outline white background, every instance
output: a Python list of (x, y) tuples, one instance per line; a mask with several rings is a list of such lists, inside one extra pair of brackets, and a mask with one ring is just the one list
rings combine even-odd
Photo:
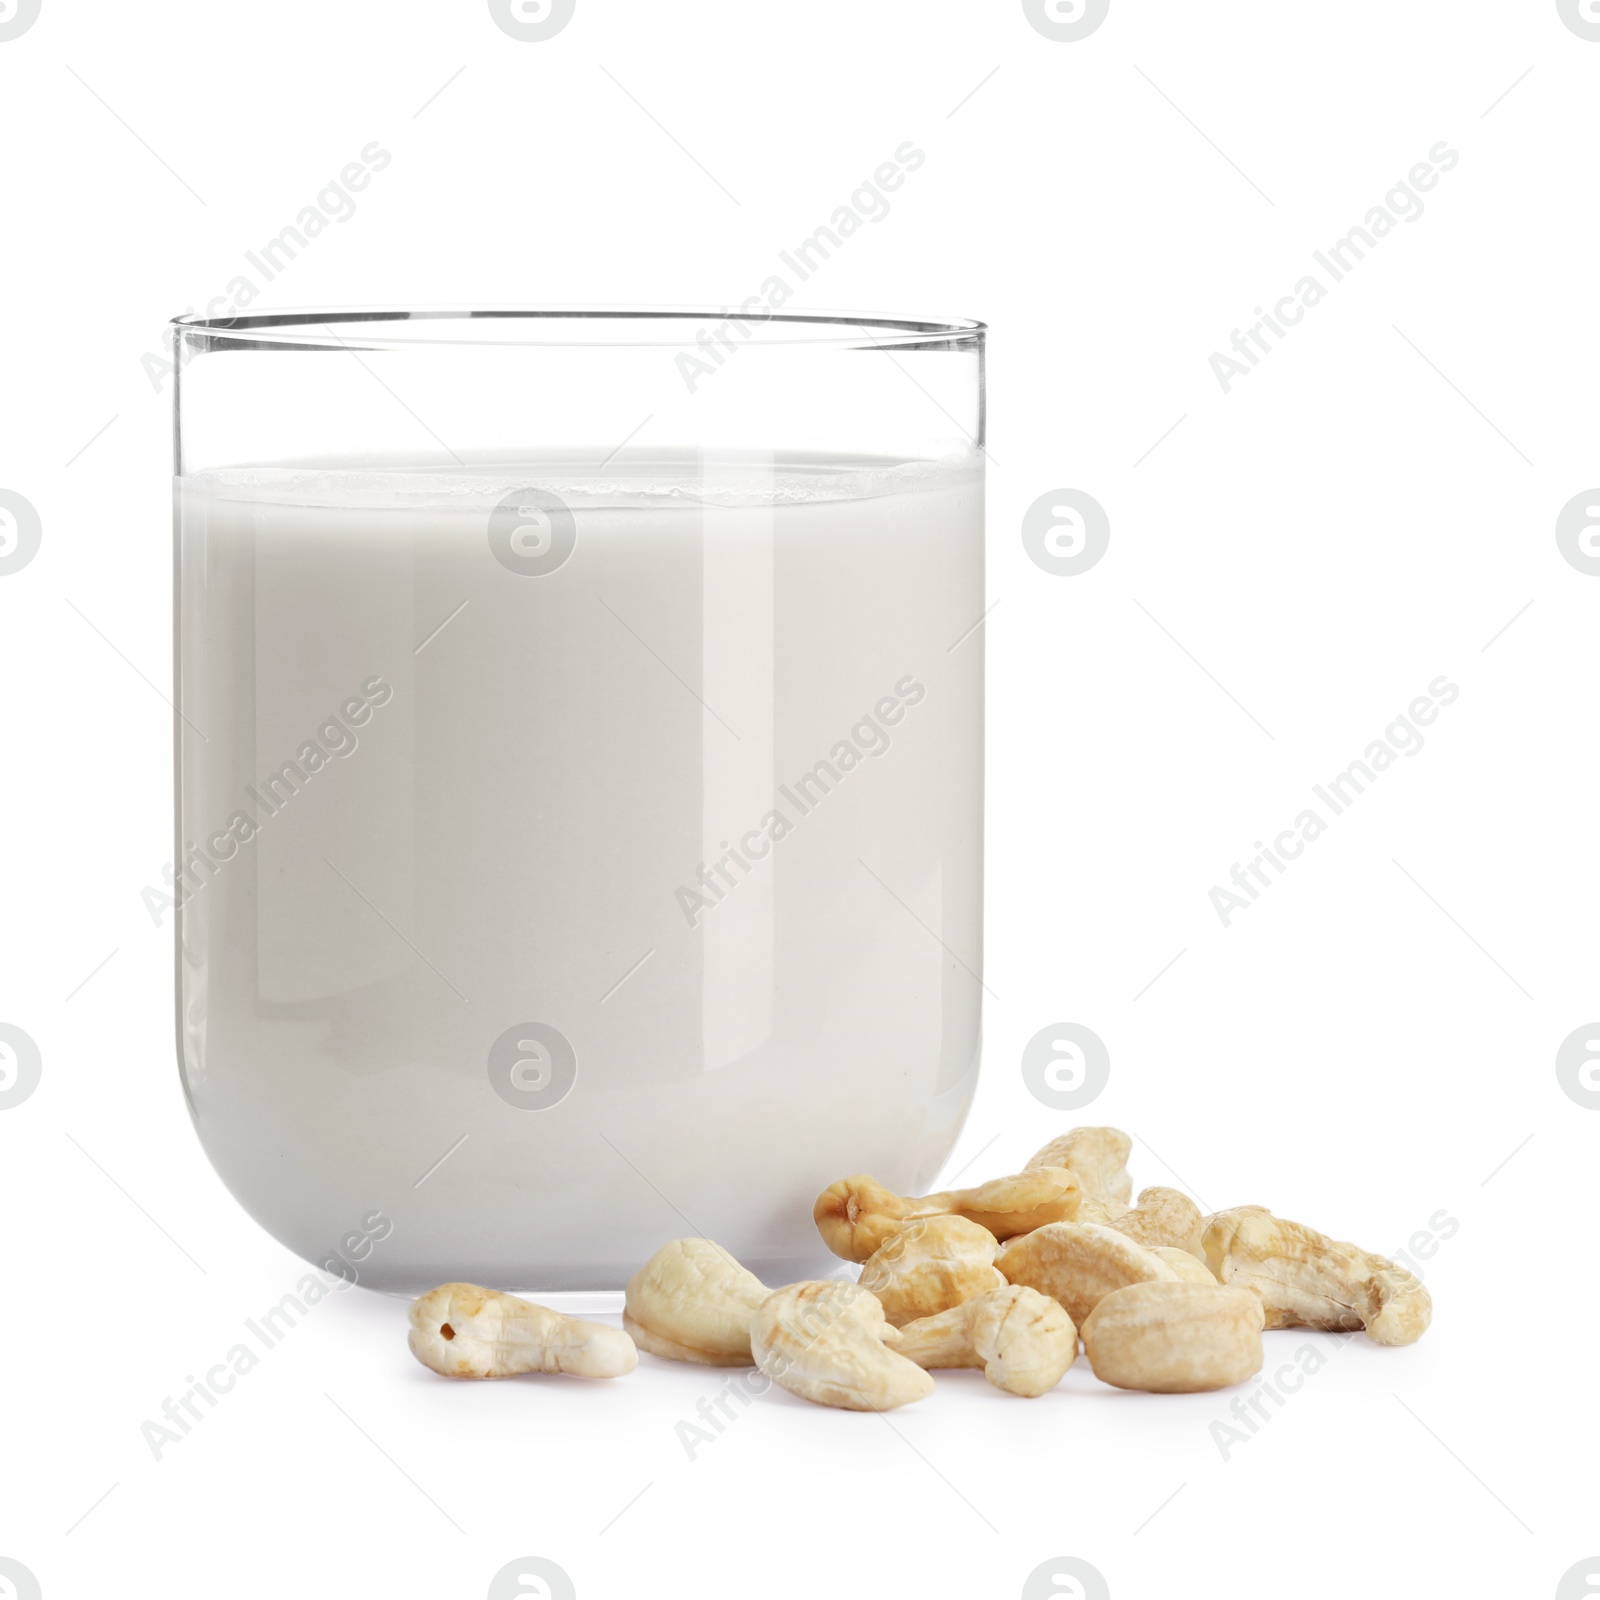
[[(558, 1562), (579, 1595), (1019, 1594), (1033, 1569), (1064, 1555), (1093, 1564), (1112, 1596), (1556, 1594), (1563, 1572), (1600, 1551), (1593, 1501), (1596, 1114), (1557, 1084), (1557, 1046), (1600, 1013), (1595, 973), (1597, 579), (1561, 557), (1557, 512), (1600, 478), (1596, 438), (1596, 44), (1565, 26), (1555, 4), (1119, 0), (1091, 38), (1050, 42), (1015, 1), (784, 5), (586, 0), (555, 40), (514, 42), (479, 4), (45, 4), (33, 28), (1, 46), (0, 483), (38, 508), (42, 549), (0, 585), (0, 1017), (38, 1042), (43, 1081), (0, 1121), (0, 1554), (27, 1565), (44, 1595), (478, 1595), (517, 1556)], [(1445, 1213), (1456, 1226), (1424, 1264), (1436, 1324), (1408, 1350), (1351, 1342), (1226, 1460), (1212, 1433), (1231, 1396), (1131, 1396), (1098, 1385), (1082, 1360), (1055, 1394), (1023, 1403), (955, 1373), (921, 1404), (879, 1419), (763, 1397), (691, 1462), (675, 1431), (719, 1376), (646, 1360), (628, 1381), (444, 1385), (405, 1353), (403, 1303), (359, 1291), (330, 1298), (159, 1463), (139, 1429), (304, 1270), (229, 1199), (192, 1135), (173, 1063), (170, 939), (139, 902), (170, 854), (169, 402), (140, 365), (170, 315), (205, 304), (372, 139), (393, 163), (255, 304), (723, 303), (743, 297), (907, 138), (928, 162), (807, 287), (807, 305), (978, 316), (992, 324), (986, 1073), (952, 1169), (967, 1181), (1011, 1170), (1070, 1120), (1111, 1121), (1135, 1136), (1134, 1180), (1190, 1185), (1208, 1208), (1252, 1201), (1387, 1252)], [(1207, 895), (1443, 673), (1460, 697), (1271, 890), (1224, 929)], [(1460, 164), (1227, 396), (1207, 362), (1443, 140)], [(1076, 1120), (1039, 1105), (1018, 1071), (1026, 1040), (1063, 1019), (1095, 1029), (1111, 1050), (1110, 1087)], [(1082, 577), (1048, 576), (1022, 550), (1022, 512), (1061, 486), (1095, 495), (1111, 517), (1110, 553)], [(1269, 1372), (1311, 1339), (1287, 1332), (1269, 1338)]]

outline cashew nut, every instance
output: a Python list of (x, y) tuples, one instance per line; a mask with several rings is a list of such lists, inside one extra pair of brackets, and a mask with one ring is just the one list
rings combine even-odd
[(1081, 1198), (1078, 1211), (1071, 1220), (1082, 1222), (1091, 1222), (1110, 1226), (1129, 1213), (1130, 1207), (1123, 1202), (1110, 1200), (1085, 1193)]
[(630, 1278), (626, 1290), (623, 1326), (639, 1348), (660, 1358), (717, 1366), (751, 1366), (749, 1323), (755, 1311), (771, 1291), (722, 1247), (704, 1238), (684, 1238), (663, 1246)]
[(945, 1192), (918, 1198), (897, 1197), (870, 1177), (859, 1175), (836, 1182), (819, 1196), (814, 1207), (814, 1219), (827, 1247), (845, 1260), (865, 1262), (900, 1223), (943, 1215), (960, 1215), (1002, 1240), (1075, 1215), (1081, 1194), (1080, 1180), (1072, 1171), (1042, 1166), (1020, 1174), (997, 1179), (973, 1189)]
[(1070, 1318), (1057, 1301), (1025, 1286), (1007, 1286), (987, 1291), (935, 1315), (914, 1321), (901, 1329), (900, 1353), (923, 1368), (982, 1367), (989, 1382), (999, 1389), (1027, 1397), (1038, 1397), (1055, 1386), (1077, 1356), (1077, 1332)]
[(1120, 1388), (1165, 1393), (1210, 1391), (1237, 1383), (1259, 1371), (1263, 1360), (1262, 1342), (1263, 1312), (1259, 1300), (1246, 1290), (1194, 1283), (1149, 1281), (1118, 1289), (1104, 1296), (1082, 1324), (1085, 1352), (1097, 1378)]
[(756, 1311), (750, 1330), (751, 1351), (760, 1370), (787, 1391), (814, 1403), (855, 1410), (885, 1411), (924, 1397), (933, 1391), (933, 1381), (924, 1370), (889, 1347), (902, 1337), (887, 1321), (880, 1301), (857, 1284), (835, 1280), (793, 1284), (770, 1295)]
[(1077, 1174), (1084, 1194), (1105, 1201), (1117, 1202), (1126, 1207), (1132, 1192), (1131, 1179), (1125, 1169), (1132, 1145), (1132, 1139), (1120, 1130), (1108, 1127), (1079, 1127), (1050, 1142), (1027, 1162), (1027, 1170), (1045, 1167), (1068, 1167)]
[(1264, 1207), (1243, 1205), (1206, 1218), (1202, 1236), (1206, 1262), (1220, 1283), (1250, 1287), (1264, 1303), (1267, 1328), (1299, 1326), (1328, 1330), (1364, 1329), (1379, 1344), (1404, 1345), (1418, 1340), (1431, 1321), (1431, 1295), (1414, 1275), (1391, 1261), (1297, 1223), (1276, 1218)]
[(1198, 1259), (1202, 1257), (1201, 1234), (1204, 1218), (1199, 1208), (1189, 1197), (1174, 1189), (1157, 1186), (1140, 1191), (1137, 1205), (1108, 1224), (1146, 1247), (1167, 1246), (1187, 1251)]
[(988, 1290), (1005, 1286), (1005, 1279), (993, 1264), (1000, 1247), (996, 1238), (985, 1229), (960, 1216), (950, 1215), (919, 1220), (899, 1226), (865, 1263), (858, 1282), (872, 1293), (882, 1302), (889, 1323), (898, 1326), (945, 1310)]
[(1151, 1253), (1166, 1263), (1180, 1280), (1211, 1286), (1217, 1285), (1217, 1280), (1205, 1263), (1187, 1250), (1166, 1246), (1150, 1246)]
[(592, 1378), (618, 1377), (635, 1370), (638, 1351), (625, 1331), (570, 1317), (510, 1295), (460, 1282), (437, 1287), (417, 1299), (410, 1308), (409, 1347), (418, 1360), (435, 1372), (451, 1378), (495, 1378), (530, 1373), (563, 1373)]
[(1101, 1297), (1128, 1285), (1148, 1281), (1179, 1281), (1171, 1266), (1120, 1232), (1104, 1225), (1063, 1222), (1042, 1227), (1006, 1245), (995, 1263), (1010, 1283), (1027, 1285), (1055, 1298), (1079, 1328)]

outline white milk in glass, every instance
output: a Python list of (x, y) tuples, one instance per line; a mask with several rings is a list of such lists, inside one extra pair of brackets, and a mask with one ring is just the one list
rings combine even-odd
[[(963, 1121), (976, 1075), (981, 987), (982, 481), (977, 463), (620, 457), (605, 464), (401, 461), (382, 471), (311, 465), (217, 471), (181, 479), (182, 714), (180, 1021), (185, 1088), (210, 1157), (244, 1207), (307, 1259), (348, 1261), (365, 1284), (408, 1290), (451, 1279), (542, 1289), (615, 1287), (671, 1237), (712, 1236), (775, 1283), (828, 1267), (809, 1214), (820, 1189), (858, 1170), (909, 1193), (933, 1178)], [(570, 507), (569, 551), (551, 571), (549, 525), (532, 509), (494, 543), (495, 507), (528, 490), (527, 504)]]

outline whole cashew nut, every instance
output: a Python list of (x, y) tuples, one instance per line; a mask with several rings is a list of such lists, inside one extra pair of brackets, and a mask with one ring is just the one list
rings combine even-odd
[(1110, 1222), (1110, 1226), (1149, 1248), (1164, 1246), (1187, 1251), (1198, 1259), (1203, 1259), (1201, 1236), (1204, 1218), (1198, 1206), (1187, 1196), (1175, 1189), (1157, 1186), (1140, 1191), (1137, 1205)]
[(1202, 1233), (1206, 1263), (1220, 1282), (1250, 1288), (1262, 1299), (1268, 1329), (1299, 1326), (1328, 1330), (1364, 1329), (1375, 1342), (1387, 1345), (1405, 1345), (1419, 1339), (1431, 1321), (1431, 1294), (1413, 1274), (1384, 1258), (1300, 1224), (1276, 1218), (1263, 1206), (1242, 1206), (1218, 1213), (1207, 1219)]
[(755, 1311), (771, 1291), (721, 1246), (703, 1238), (684, 1238), (663, 1246), (628, 1280), (622, 1324), (639, 1348), (660, 1358), (716, 1366), (751, 1366), (749, 1326)]
[(910, 1198), (898, 1197), (870, 1177), (859, 1175), (836, 1182), (816, 1199), (813, 1216), (824, 1242), (837, 1256), (864, 1263), (901, 1223), (943, 1215), (959, 1215), (985, 1229), (997, 1239), (1005, 1239), (1076, 1215), (1081, 1192), (1079, 1177), (1066, 1169), (1043, 1167), (995, 1180), (975, 1188)]
[(1044, 1167), (1066, 1167), (1077, 1173), (1085, 1196), (1127, 1206), (1132, 1192), (1132, 1183), (1125, 1166), (1133, 1144), (1129, 1135), (1115, 1128), (1087, 1126), (1073, 1129), (1044, 1146), (1027, 1163), (1028, 1170)]
[(750, 1329), (752, 1355), (761, 1371), (789, 1392), (818, 1404), (863, 1411), (885, 1411), (925, 1397), (933, 1390), (933, 1379), (921, 1368), (889, 1347), (902, 1337), (886, 1320), (880, 1301), (856, 1284), (831, 1280), (795, 1284), (774, 1292), (757, 1310)]
[(1003, 1391), (1034, 1398), (1053, 1388), (1074, 1362), (1077, 1352), (1077, 1330), (1059, 1302), (1028, 1287), (1006, 1286), (982, 1293), (936, 1315), (925, 1317), (902, 1328), (899, 1352), (923, 1368), (982, 1367), (989, 1382)]
[(1149, 1250), (1106, 1225), (1065, 1222), (1045, 1226), (1006, 1245), (995, 1263), (1010, 1283), (1027, 1285), (1056, 1299), (1079, 1328), (1100, 1299), (1115, 1290), (1134, 1283), (1149, 1281), (1178, 1281), (1173, 1269)]
[(611, 1378), (634, 1371), (638, 1352), (626, 1332), (597, 1323), (573, 1318), (513, 1296), (470, 1284), (452, 1283), (433, 1289), (416, 1300), (410, 1308), (409, 1348), (421, 1363), (441, 1375), (454, 1378), (496, 1378), (531, 1373), (562, 1373), (591, 1378)]
[(963, 1217), (951, 1215), (924, 1219), (900, 1225), (865, 1263), (858, 1282), (880, 1300), (890, 1323), (897, 1326), (941, 1312), (988, 1290), (1004, 1287), (1006, 1280), (993, 1264), (1000, 1247), (993, 1234)]
[(1150, 1281), (1127, 1286), (1103, 1297), (1081, 1325), (1086, 1354), (1098, 1378), (1120, 1388), (1163, 1393), (1203, 1392), (1236, 1384), (1260, 1370), (1263, 1358), (1261, 1335), (1264, 1316), (1259, 1301), (1246, 1290), (1194, 1283)]

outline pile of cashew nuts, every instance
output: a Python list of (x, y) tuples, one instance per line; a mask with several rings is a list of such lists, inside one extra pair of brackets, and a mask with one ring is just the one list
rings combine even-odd
[(1080, 1337), (1094, 1375), (1118, 1388), (1167, 1393), (1212, 1390), (1243, 1382), (1262, 1367), (1262, 1331), (1290, 1327), (1364, 1332), (1378, 1344), (1403, 1345), (1420, 1338), (1431, 1318), (1431, 1297), (1415, 1275), (1384, 1258), (1249, 1205), (1207, 1215), (1175, 1188), (1149, 1187), (1130, 1205), (1129, 1136), (1112, 1127), (1080, 1127), (1045, 1145), (1021, 1172), (970, 1189), (910, 1198), (897, 1196), (866, 1175), (843, 1179), (819, 1195), (812, 1214), (829, 1250), (862, 1268), (857, 1282), (829, 1279), (769, 1289), (719, 1245), (700, 1237), (675, 1240), (659, 1249), (628, 1283), (622, 1330), (566, 1316), (503, 1293), (466, 1284), (444, 1284), (411, 1306), (410, 1349), (424, 1365), (448, 1377), (488, 1378), (543, 1371), (602, 1378), (633, 1372), (639, 1355), (711, 1366), (755, 1366), (788, 1392), (822, 1405), (882, 1412), (924, 1397), (935, 1387), (929, 1369), (976, 1367), (1002, 1392), (1035, 1398), (1051, 1390), (1075, 1361)]

